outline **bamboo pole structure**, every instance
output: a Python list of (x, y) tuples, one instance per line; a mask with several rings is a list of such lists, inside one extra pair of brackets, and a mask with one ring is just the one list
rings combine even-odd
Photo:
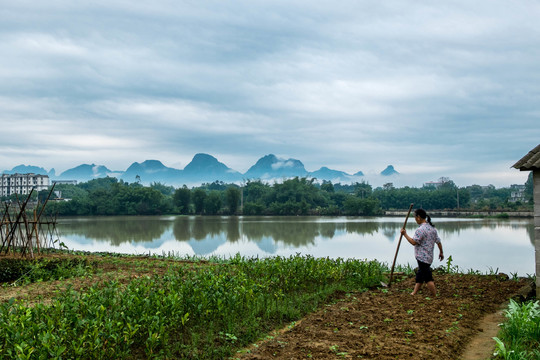
[(34, 257), (36, 253), (40, 255), (43, 249), (53, 247), (54, 242), (47, 243), (48, 239), (48, 234), (52, 238), (56, 229), (56, 219), (41, 221), (42, 215), (54, 189), (54, 184), (41, 208), (38, 213), (39, 202), (30, 213), (26, 213), (29, 206), (30, 199), (34, 189), (32, 189), (24, 201), (20, 201), (16, 196), (17, 203), (5, 204), (4, 212), (1, 216), (0, 229), (0, 243), (1, 241), (0, 254), (9, 254), (13, 249), (13, 252), (19, 251), (22, 256), (27, 256)]

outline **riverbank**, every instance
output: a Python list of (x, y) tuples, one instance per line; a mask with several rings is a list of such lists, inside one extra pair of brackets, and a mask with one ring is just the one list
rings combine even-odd
[[(531, 211), (500, 211), (496, 210), (490, 211), (475, 211), (453, 210), (434, 210), (428, 212), (430, 216), (435, 217), (449, 217), (456, 218), (479, 217), (502, 218), (534, 218), (534, 213)], [(408, 211), (406, 210), (389, 210), (384, 212), (385, 216), (400, 216), (405, 217)]]

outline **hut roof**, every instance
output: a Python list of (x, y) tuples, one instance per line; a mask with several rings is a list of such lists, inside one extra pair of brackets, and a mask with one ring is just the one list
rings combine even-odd
[(513, 167), (522, 171), (533, 170), (540, 170), (540, 144), (539, 144), (525, 156), (513, 165)]

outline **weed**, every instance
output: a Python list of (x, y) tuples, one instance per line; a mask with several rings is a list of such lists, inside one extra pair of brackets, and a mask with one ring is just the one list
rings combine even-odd
[(453, 259), (451, 255), (447, 257), (446, 263), (446, 267), (445, 269), (446, 273), (455, 273), (459, 272), (459, 267), (457, 266), (452, 265)]

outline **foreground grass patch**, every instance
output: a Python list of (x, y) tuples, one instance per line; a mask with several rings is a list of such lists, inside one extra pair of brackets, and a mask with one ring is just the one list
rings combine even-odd
[(198, 266), (178, 261), (162, 274), (140, 277), (124, 285), (117, 281), (108, 281), (81, 291), (70, 289), (61, 292), (48, 304), (37, 304), (30, 308), (22, 302), (12, 300), (0, 306), (0, 358), (34, 359), (47, 358), (112, 359), (140, 357), (155, 358), (222, 359), (232, 355), (238, 349), (252, 342), (272, 329), (299, 318), (317, 308), (336, 291), (360, 290), (380, 283), (385, 266), (375, 261), (332, 259), (297, 255), (286, 258), (280, 257), (261, 259), (237, 257), (225, 261)]
[(540, 336), (540, 305), (539, 301), (531, 301), (521, 304), (511, 300), (507, 310), (504, 312), (507, 319), (505, 323), (501, 325), (501, 334), (500, 338), (494, 338), (497, 349), (495, 355), (497, 359), (514, 360), (540, 360), (540, 346), (539, 342)]

